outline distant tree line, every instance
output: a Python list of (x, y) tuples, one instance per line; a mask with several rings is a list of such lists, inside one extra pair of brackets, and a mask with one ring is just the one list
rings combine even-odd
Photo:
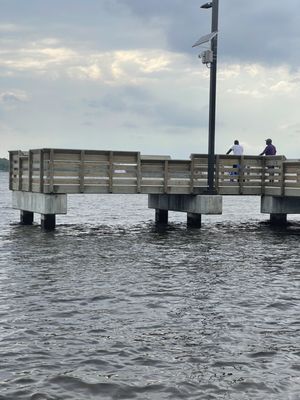
[(9, 169), (9, 160), (4, 158), (0, 158), (0, 171), (8, 171)]

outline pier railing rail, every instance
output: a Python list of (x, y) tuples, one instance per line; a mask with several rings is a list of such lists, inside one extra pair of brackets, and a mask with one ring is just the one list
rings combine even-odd
[[(41, 193), (64, 193), (68, 194), (83, 193), (105, 193), (128, 194), (140, 193), (149, 194), (201, 194), (207, 191), (207, 178), (208, 160), (207, 155), (192, 153), (189, 160), (175, 160), (168, 156), (152, 156), (142, 155), (138, 152), (55, 149), (51, 148), (25, 151), (10, 151), (10, 173), (9, 184), (11, 190)], [(288, 160), (283, 156), (247, 156), (215, 155), (215, 186), (217, 194), (226, 195), (255, 195), (300, 196), (300, 161), (294, 160)]]

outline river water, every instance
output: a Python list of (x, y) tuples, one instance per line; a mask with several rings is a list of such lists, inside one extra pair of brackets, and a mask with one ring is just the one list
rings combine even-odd
[(169, 400), (184, 399), (265, 399), (300, 400), (300, 308), (299, 303), (300, 263), (299, 258), (300, 218), (292, 215), (293, 224), (285, 228), (272, 229), (266, 222), (268, 215), (259, 214), (260, 199), (247, 197), (224, 197), (222, 216), (204, 216), (201, 230), (187, 230), (183, 213), (170, 213), (170, 225), (164, 230), (154, 226), (154, 210), (147, 209), (147, 195), (81, 195), (69, 196), (68, 215), (57, 217), (57, 228), (55, 232), (40, 231), (38, 216), (34, 227), (19, 226), (19, 212), (10, 208), (11, 204), (7, 173), (0, 174), (0, 400), (48, 400), (129, 399)]

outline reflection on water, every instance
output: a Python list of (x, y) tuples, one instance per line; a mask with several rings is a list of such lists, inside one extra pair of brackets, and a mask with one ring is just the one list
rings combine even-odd
[(224, 198), (224, 216), (203, 217), (204, 223), (202, 230), (186, 230), (184, 214), (171, 214), (171, 225), (165, 229), (157, 229), (153, 223), (153, 210), (147, 210), (147, 196), (72, 196), (68, 215), (58, 217), (58, 229), (51, 233), (40, 232), (40, 226), (26, 227), (18, 225), (18, 212), (10, 209), (10, 195), (7, 189), (7, 174), (0, 174), (0, 319), (0, 357), (1, 400), (130, 399), (300, 399), (299, 298), (299, 264), (298, 245), (300, 230), (299, 217), (286, 229), (272, 229), (265, 223), (266, 217), (259, 214), (259, 198)]

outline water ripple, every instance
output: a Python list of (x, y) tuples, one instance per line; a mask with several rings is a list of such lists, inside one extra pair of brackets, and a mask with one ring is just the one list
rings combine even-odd
[[(186, 229), (185, 215), (170, 213), (170, 226), (158, 229), (153, 222), (153, 211), (147, 209), (147, 196), (132, 196), (129, 203), (121, 196), (104, 196), (70, 197), (70, 214), (58, 218), (58, 230), (51, 233), (41, 232), (37, 223), (32, 227), (23, 227), (17, 224), (18, 212), (10, 209), (10, 195), (7, 189), (7, 174), (0, 174), (0, 209), (2, 214), (0, 236), (0, 400), (58, 400), (119, 399), (160, 400), (169, 399), (300, 400), (299, 291), (300, 277), (298, 243), (300, 231), (299, 219), (285, 229), (271, 229), (259, 211), (259, 198), (224, 198), (224, 216), (205, 217), (201, 231)], [(86, 206), (83, 215), (77, 213), (83, 200)]]

